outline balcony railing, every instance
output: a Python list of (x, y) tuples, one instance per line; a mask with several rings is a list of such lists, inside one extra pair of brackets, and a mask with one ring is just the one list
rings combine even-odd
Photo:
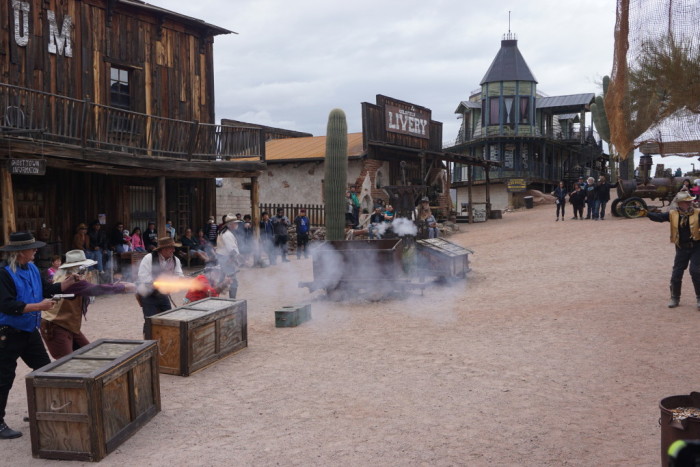
[(80, 100), (15, 86), (0, 83), (0, 123), (5, 137), (28, 136), (41, 141), (100, 150), (115, 151), (139, 157), (170, 158), (192, 161), (203, 161), (253, 159), (264, 161), (265, 157), (264, 135), (262, 129), (244, 126), (228, 126), (177, 120), (134, 112), (97, 104), (87, 100)]

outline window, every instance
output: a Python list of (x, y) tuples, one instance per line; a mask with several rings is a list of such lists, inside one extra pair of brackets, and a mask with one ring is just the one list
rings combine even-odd
[(503, 98), (504, 107), (503, 110), (504, 119), (503, 124), (512, 126), (515, 122), (514, 113), (514, 97), (509, 96)]
[(110, 70), (110, 106), (127, 110), (131, 110), (130, 79), (130, 73), (127, 69), (112, 67)]
[(529, 124), (529, 104), (530, 100), (529, 97), (524, 97), (520, 96), (520, 123), (525, 124)]
[(500, 114), (499, 109), (499, 97), (489, 98), (490, 109), (489, 118), (489, 125), (499, 125), (499, 118)]

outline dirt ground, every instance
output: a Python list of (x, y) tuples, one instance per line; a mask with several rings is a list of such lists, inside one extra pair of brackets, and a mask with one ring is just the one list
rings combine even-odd
[[(332, 303), (297, 286), (298, 281), (312, 280), (311, 260), (302, 260), (263, 269), (243, 269), (238, 297), (248, 299), (249, 347), (187, 378), (161, 375), (162, 412), (103, 461), (101, 465), (304, 465), (392, 466), (503, 465), (658, 466), (660, 457), (659, 401), (666, 396), (687, 394), (700, 388), (698, 324), (700, 320), (688, 276), (679, 309), (666, 308), (673, 253), (668, 226), (643, 219), (569, 220), (556, 223), (553, 204), (511, 213), (504, 213), (503, 219), (461, 226), (461, 232), (449, 239), (474, 250), (468, 280), (385, 302)], [(91, 308), (83, 330), (89, 338), (140, 338), (142, 318), (133, 296), (101, 297)], [(21, 439), (1, 442), (4, 466), (60, 464), (32, 458), (28, 423), (21, 422), (27, 408), (23, 377), (29, 372), (21, 363), (8, 406), (7, 424), (26, 433)], [(274, 310), (283, 305), (311, 302), (313, 319), (297, 328), (274, 328)]]

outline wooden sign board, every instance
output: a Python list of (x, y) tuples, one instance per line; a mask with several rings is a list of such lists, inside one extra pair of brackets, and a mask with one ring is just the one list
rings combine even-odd
[(509, 178), (507, 186), (507, 191), (512, 193), (523, 192), (527, 190), (527, 184), (525, 179), (519, 178), (515, 178), (510, 180)]
[(11, 174), (22, 175), (45, 175), (46, 169), (46, 160), (38, 159), (9, 159), (8, 164), (8, 169)]

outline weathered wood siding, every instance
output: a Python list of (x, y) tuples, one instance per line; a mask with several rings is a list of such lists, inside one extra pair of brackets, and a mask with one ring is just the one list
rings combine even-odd
[[(17, 46), (15, 39), (14, 12), (11, 1), (0, 2), (0, 80), (6, 83), (80, 99), (89, 99), (99, 104), (110, 105), (110, 66), (124, 67), (131, 70), (130, 86), (132, 110), (163, 117), (208, 123), (214, 123), (213, 76), (213, 37), (186, 24), (139, 9), (104, 0), (29, 0), (29, 41), (27, 46)], [(49, 24), (46, 13), (54, 11), (59, 31), (67, 14), (72, 18), (72, 57), (49, 53)], [(115, 4), (110, 15), (109, 2)]]

